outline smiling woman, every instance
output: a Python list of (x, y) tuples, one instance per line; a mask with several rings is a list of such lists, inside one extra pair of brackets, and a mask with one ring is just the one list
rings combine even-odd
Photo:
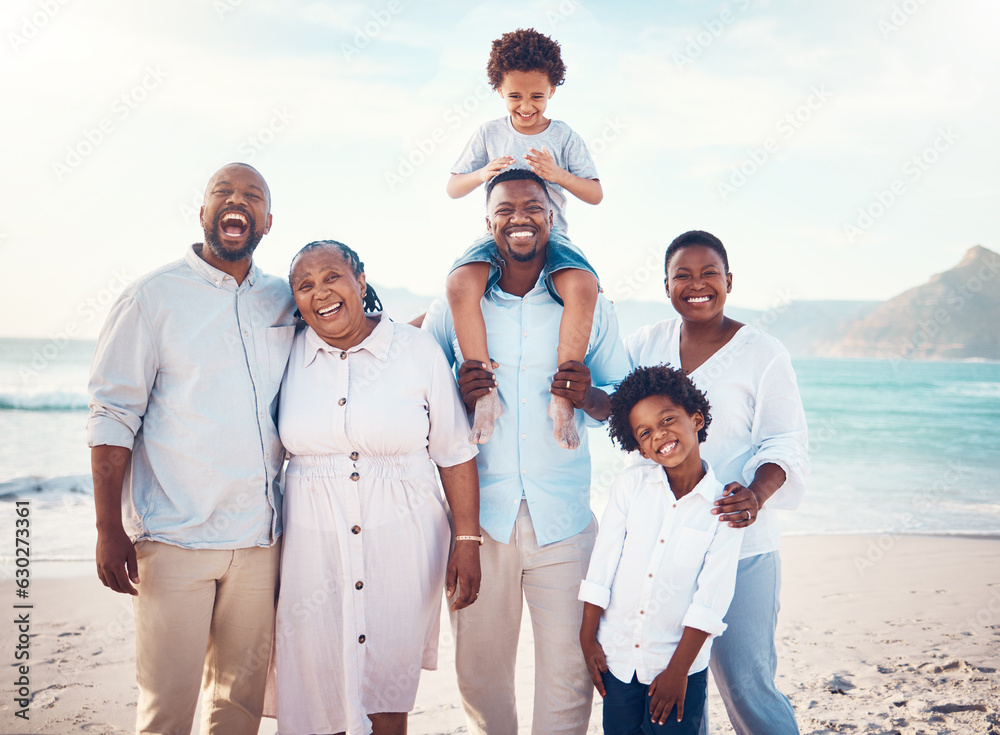
[[(773, 509), (795, 509), (801, 500), (808, 467), (806, 418), (788, 353), (778, 341), (751, 325), (744, 325), (724, 315), (724, 307), (733, 282), (726, 250), (719, 238), (704, 231), (691, 231), (678, 236), (665, 251), (666, 293), (681, 318), (646, 326), (624, 341), (633, 367), (667, 364), (684, 371), (711, 402), (713, 421), (701, 451), (726, 489), (712, 511), (723, 524), (746, 529), (742, 543), (734, 597), (725, 619), (726, 631), (712, 646), (711, 670), (734, 727), (740, 732), (797, 735), (795, 715), (787, 699), (775, 687), (776, 656), (774, 640), (780, 584), (779, 531)], [(703, 735), (708, 731), (706, 718), (701, 726)]]
[[(280, 395), (278, 426), (283, 444), (290, 453), (284, 501), (283, 573), (277, 607), (275, 645), (266, 711), (277, 718), (281, 733), (364, 732), (383, 734), (405, 732), (406, 713), (413, 707), (421, 668), (436, 669), (438, 625), (443, 587), (457, 610), (476, 601), (480, 579), (478, 478), (465, 410), (444, 355), (430, 334), (386, 318), (355, 251), (338, 242), (322, 240), (305, 246), (292, 261), (288, 280), (305, 327), (296, 335)], [(451, 510), (455, 540), (438, 487), (435, 465)]]

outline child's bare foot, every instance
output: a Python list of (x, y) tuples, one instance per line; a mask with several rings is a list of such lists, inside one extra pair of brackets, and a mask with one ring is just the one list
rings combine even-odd
[(553, 395), (550, 400), (547, 412), (554, 422), (554, 437), (563, 449), (575, 449), (579, 447), (580, 440), (574, 419), (574, 407), (571, 401), (566, 397)]
[(490, 438), (494, 430), (494, 422), (500, 417), (503, 412), (497, 389), (494, 388), (491, 392), (479, 398), (476, 402), (474, 419), (470, 442), (476, 444), (485, 444)]

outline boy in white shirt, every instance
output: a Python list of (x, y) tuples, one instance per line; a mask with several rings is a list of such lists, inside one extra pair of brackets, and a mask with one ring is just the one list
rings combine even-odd
[(683, 373), (665, 366), (639, 367), (624, 379), (611, 399), (609, 434), (626, 452), (635, 450), (650, 461), (625, 470), (613, 483), (588, 571), (579, 595), (586, 605), (579, 638), (591, 677), (604, 702), (604, 732), (608, 735), (629, 735), (640, 732), (697, 734), (703, 713), (711, 639), (726, 630), (723, 620), (733, 594), (743, 529), (720, 523), (711, 512), (714, 501), (723, 496), (723, 487), (698, 452), (711, 420), (708, 401)]

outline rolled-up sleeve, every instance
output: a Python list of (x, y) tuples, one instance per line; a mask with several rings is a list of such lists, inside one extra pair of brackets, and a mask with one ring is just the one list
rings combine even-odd
[(732, 599), (734, 593), (743, 529), (733, 528), (724, 524), (718, 524), (713, 539), (708, 548), (702, 568), (698, 576), (696, 589), (692, 601), (683, 618), (683, 625), (707, 632), (712, 636), (721, 635), (727, 627), (723, 621)]
[(157, 354), (151, 328), (139, 302), (131, 291), (126, 291), (113, 306), (98, 340), (89, 380), (90, 410), (87, 427), (87, 442), (90, 447), (105, 445), (132, 448), (144, 416), (157, 371)]
[(626, 532), (627, 514), (627, 481), (620, 475), (613, 484), (609, 492), (609, 500), (601, 521), (586, 578), (582, 581), (579, 595), (579, 599), (606, 609), (610, 602), (611, 587), (616, 575), (621, 558)]
[(771, 463), (783, 468), (787, 479), (767, 502), (767, 508), (790, 510), (797, 508), (805, 492), (805, 480), (809, 475), (808, 436), (806, 418), (790, 358), (786, 351), (774, 357), (761, 375), (754, 399), (755, 410), (751, 430), (752, 455), (745, 465), (742, 472), (744, 484), (749, 485), (760, 466)]
[[(451, 467), (474, 458), (479, 450), (469, 441), (470, 429), (467, 413), (458, 390), (454, 375), (444, 355), (431, 338), (426, 341), (427, 354), (421, 357), (428, 361), (430, 384), (428, 403), (429, 423), (428, 451), (431, 458), (439, 467)], [(419, 337), (426, 336), (420, 332)]]

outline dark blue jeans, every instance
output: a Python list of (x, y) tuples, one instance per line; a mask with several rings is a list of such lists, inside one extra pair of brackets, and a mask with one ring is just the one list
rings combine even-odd
[(659, 735), (668, 733), (672, 735), (698, 735), (706, 699), (707, 669), (689, 676), (685, 695), (683, 721), (676, 722), (676, 707), (671, 710), (663, 726), (652, 722), (649, 706), (648, 685), (641, 684), (635, 675), (630, 683), (621, 682), (609, 672), (602, 673), (606, 694), (603, 705), (603, 725), (605, 735)]

